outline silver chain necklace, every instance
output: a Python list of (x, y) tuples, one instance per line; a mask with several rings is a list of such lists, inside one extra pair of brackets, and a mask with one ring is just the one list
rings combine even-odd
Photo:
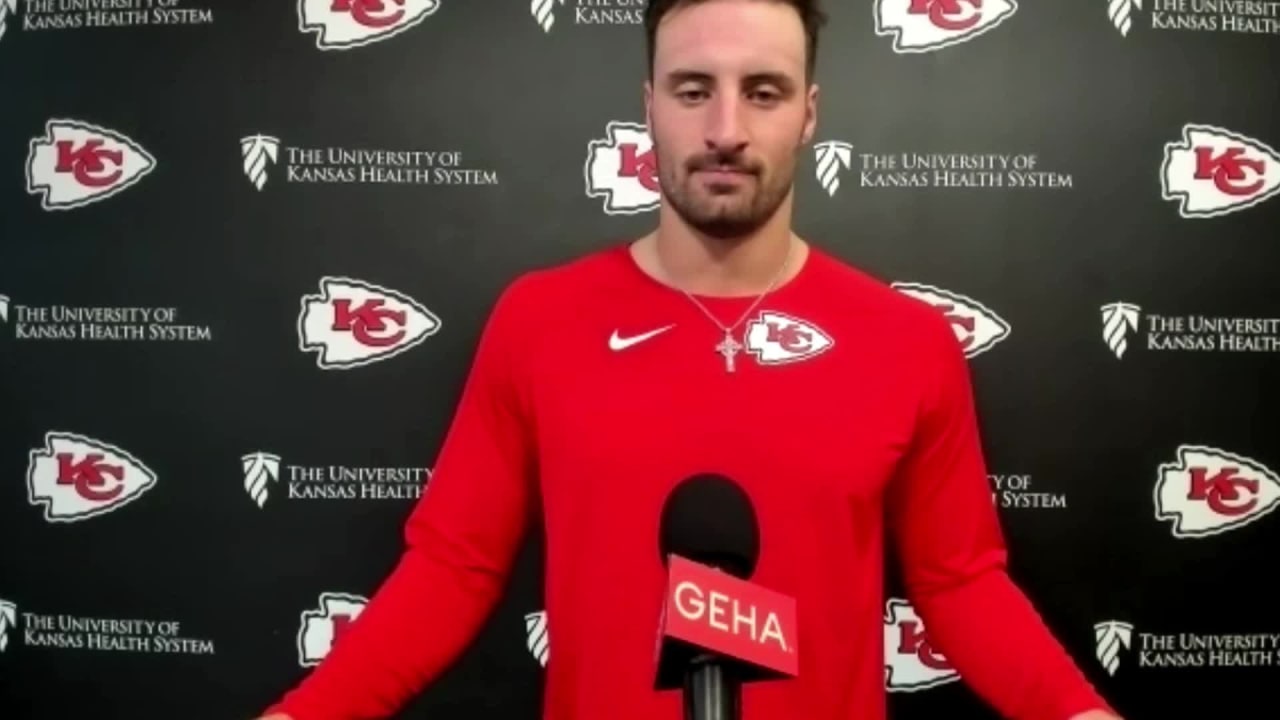
[(745, 347), (733, 337), (733, 330), (746, 319), (767, 294), (772, 291), (783, 275), (789, 263), (795, 243), (793, 237), (788, 246), (788, 250), (784, 260), (773, 279), (764, 291), (760, 293), (737, 321), (732, 326), (726, 326), (700, 302), (686, 290), (679, 288), (682, 293), (696, 306), (718, 327), (723, 331), (724, 337), (713, 347), (716, 352), (724, 357), (726, 372), (735, 372), (735, 355)]

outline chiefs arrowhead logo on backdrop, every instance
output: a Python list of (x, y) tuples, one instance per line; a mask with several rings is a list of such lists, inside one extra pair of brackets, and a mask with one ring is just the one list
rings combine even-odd
[(893, 51), (897, 53), (921, 53), (939, 50), (971, 40), (996, 28), (1018, 10), (1017, 0), (876, 0), (874, 10), (876, 35), (894, 37)]
[(772, 365), (788, 363), (809, 359), (826, 351), (834, 345), (834, 339), (814, 324), (777, 311), (763, 311), (748, 325), (744, 335), (744, 347), (763, 365)]
[(342, 277), (324, 277), (320, 282), (320, 295), (303, 295), (298, 323), (299, 347), (303, 352), (317, 351), (317, 366), (324, 369), (345, 369), (359, 367), (396, 356), (418, 345), (441, 329), (441, 319), (414, 299), (402, 293), (358, 280)]
[(1171, 533), (1178, 538), (1199, 538), (1218, 534), (1239, 528), (1254, 522), (1274, 511), (1280, 503), (1280, 476), (1254, 460), (1215, 448), (1184, 444), (1177, 449), (1177, 461), (1160, 465), (1154, 492), (1155, 514), (1157, 521), (1172, 521)]
[(113, 445), (70, 432), (50, 431), (45, 434), (45, 447), (30, 450), (27, 477), (30, 505), (44, 505), (44, 519), (49, 522), (74, 522), (96, 517), (115, 510), (137, 499), (157, 484), (157, 475), (130, 453)]
[(526, 647), (531, 654), (545, 669), (549, 655), (549, 636), (547, 628), (546, 610), (525, 613)]
[(607, 126), (607, 138), (589, 141), (584, 173), (587, 198), (604, 197), (603, 211), (611, 215), (631, 215), (650, 211), (658, 207), (660, 201), (656, 157), (652, 150), (652, 141), (644, 124), (619, 121), (610, 121)]
[(41, 205), (44, 210), (64, 210), (77, 208), (112, 197), (137, 183), (156, 167), (156, 159), (136, 142), (120, 133), (85, 122), (69, 119), (51, 119), (46, 122), (45, 136), (30, 139), (26, 166), (26, 189), (29, 194), (41, 194)]
[(324, 592), (319, 595), (318, 609), (303, 611), (297, 637), (298, 660), (301, 667), (312, 667), (319, 664), (352, 623), (358, 618), (369, 601), (363, 597), (346, 593)]
[(316, 47), (322, 50), (345, 50), (385, 40), (413, 28), (439, 9), (440, 0), (298, 0), (299, 32), (317, 32)]
[(923, 623), (906, 599), (891, 598), (886, 603), (884, 622), (885, 672), (885, 688), (891, 692), (911, 692), (925, 690), (958, 680), (958, 672), (950, 666), (945, 657), (935, 651), (929, 643)]
[(892, 287), (910, 296), (928, 303), (942, 312), (949, 322), (967, 358), (972, 358), (986, 351), (1007, 337), (1011, 330), (1010, 325), (994, 312), (977, 301), (959, 294), (924, 284), (904, 283), (893, 283)]
[(1183, 127), (1182, 141), (1166, 143), (1161, 171), (1162, 199), (1179, 202), (1179, 214), (1185, 218), (1204, 218), (1215, 217), (1250, 208), (1280, 193), (1280, 153), (1259, 141), (1224, 129), (1208, 125), (1188, 124)]

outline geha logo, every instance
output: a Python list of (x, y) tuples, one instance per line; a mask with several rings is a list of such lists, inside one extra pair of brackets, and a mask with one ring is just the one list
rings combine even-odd
[(704, 588), (693, 579), (685, 579), (676, 583), (673, 592), (673, 606), (680, 615), (691, 623), (709, 628), (715, 632), (733, 636), (749, 643), (775, 646), (778, 652), (786, 654), (793, 651), (783, 630), (783, 622), (773, 609), (758, 606), (750, 599), (728, 594), (719, 589)]

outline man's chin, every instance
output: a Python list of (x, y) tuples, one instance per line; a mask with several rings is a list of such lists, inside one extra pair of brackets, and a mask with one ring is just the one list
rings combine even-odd
[(719, 239), (731, 239), (747, 235), (759, 228), (762, 224), (761, 219), (718, 214), (696, 216), (686, 219), (690, 226), (705, 235)]

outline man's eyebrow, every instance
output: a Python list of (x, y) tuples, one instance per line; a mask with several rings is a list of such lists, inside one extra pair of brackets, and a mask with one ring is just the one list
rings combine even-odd
[(708, 83), (715, 79), (710, 74), (703, 72), (692, 70), (674, 70), (666, 74), (664, 79), (667, 85), (675, 85), (686, 82), (694, 81)]
[[(764, 71), (750, 74), (743, 78), (743, 84), (750, 86), (762, 84), (774, 84), (784, 91), (789, 91), (795, 88), (795, 82), (784, 73), (773, 71)], [(665, 81), (667, 85), (671, 86), (690, 81), (706, 83), (713, 83), (715, 79), (711, 74), (705, 72), (693, 70), (675, 70), (668, 73)]]

